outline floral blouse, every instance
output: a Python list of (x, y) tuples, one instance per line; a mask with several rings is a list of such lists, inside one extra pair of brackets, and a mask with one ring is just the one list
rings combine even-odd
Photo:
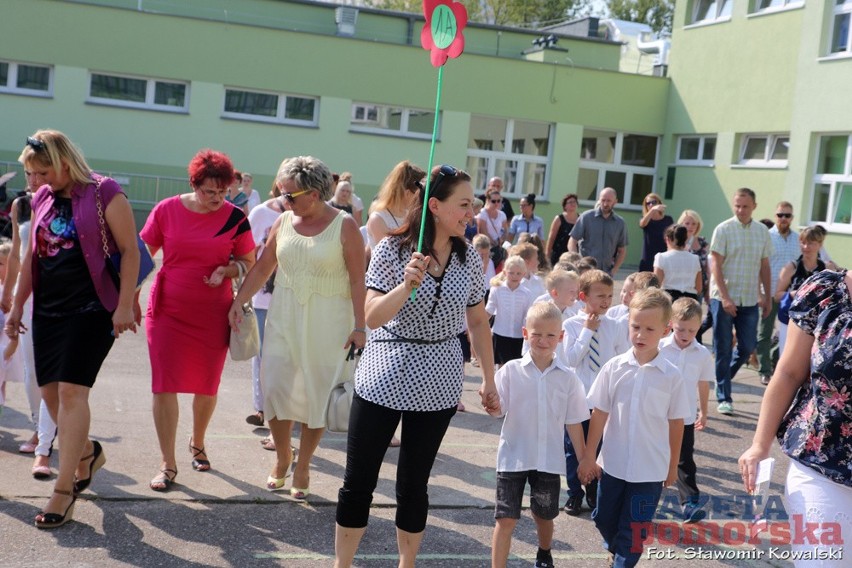
[(852, 392), (852, 301), (844, 281), (846, 270), (838, 272), (824, 271), (808, 278), (799, 290), (790, 310), (790, 318), (806, 333), (815, 337), (811, 355), (811, 375), (799, 390), (790, 409), (785, 416), (777, 435), (784, 453), (804, 465), (845, 486), (852, 486), (852, 402), (849, 397)]

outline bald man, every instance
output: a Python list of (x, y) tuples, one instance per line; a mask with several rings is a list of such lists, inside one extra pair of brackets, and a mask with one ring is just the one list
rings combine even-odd
[(598, 268), (615, 276), (625, 258), (628, 239), (626, 225), (623, 218), (614, 213), (614, 208), (617, 203), (617, 192), (612, 188), (606, 187), (600, 193), (595, 208), (581, 214), (571, 232), (568, 245), (569, 252), (577, 252), (583, 256), (592, 256), (597, 260)]

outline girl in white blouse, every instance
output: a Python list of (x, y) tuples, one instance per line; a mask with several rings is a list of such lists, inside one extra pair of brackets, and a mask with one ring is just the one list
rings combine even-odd
[(688, 233), (686, 226), (675, 224), (666, 228), (664, 235), (668, 250), (663, 253), (657, 253), (654, 258), (654, 273), (659, 280), (661, 287), (671, 295), (673, 301), (685, 296), (697, 300), (702, 292), (702, 271), (698, 257), (685, 249)]

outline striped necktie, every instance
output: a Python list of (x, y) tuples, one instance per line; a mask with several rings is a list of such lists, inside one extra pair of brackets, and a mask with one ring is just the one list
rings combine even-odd
[(589, 367), (595, 377), (596, 376), (601, 367), (600, 344), (598, 338), (598, 332), (596, 329), (593, 333), (590, 343), (589, 362)]

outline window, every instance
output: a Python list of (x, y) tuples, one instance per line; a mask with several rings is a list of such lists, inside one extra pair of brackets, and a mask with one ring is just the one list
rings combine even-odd
[(733, 0), (694, 0), (693, 7), (691, 24), (706, 23), (711, 23), (717, 21), (725, 21), (730, 19)]
[(680, 136), (678, 140), (676, 165), (691, 165), (712, 166), (714, 161), (716, 142), (716, 135), (711, 135), (707, 136), (701, 135)]
[(782, 135), (750, 134), (742, 136), (741, 150), (739, 160), (740, 165), (755, 167), (786, 167), (788, 159), (789, 135)]
[(298, 125), (316, 126), (318, 122), (318, 99), (313, 97), (307, 97), (284, 94), (248, 91), (233, 89), (226, 89), (225, 94), (223, 117)]
[(495, 176), (501, 177), (504, 182), (504, 195), (522, 196), (531, 193), (546, 197), (548, 192), (551, 139), (553, 129), (551, 124), (483, 116), (471, 115), (467, 159), (467, 171), (471, 175), (473, 187), (478, 191), (486, 186), (488, 179)]
[(607, 186), (615, 189), (620, 203), (630, 205), (641, 206), (645, 196), (654, 190), (658, 146), (659, 138), (655, 136), (587, 129), (583, 133), (577, 189), (577, 193), (581, 200), (587, 203), (594, 203), (597, 199), (599, 191)]
[(852, 0), (835, 0), (832, 19), (832, 30), (830, 46), (830, 53), (840, 53), (849, 54), (852, 50), (852, 37), (850, 37), (850, 19), (852, 19)]
[(352, 105), (351, 127), (352, 131), (386, 134), (391, 134), (414, 138), (431, 139), (435, 115), (434, 111), (372, 104), (359, 102)]
[(800, 7), (804, 5), (804, 0), (754, 0), (753, 12), (758, 13), (785, 10)]
[(823, 223), (828, 227), (846, 232), (852, 232), (852, 135), (831, 135), (820, 137), (818, 142), (810, 219), (814, 222)]
[(188, 83), (145, 78), (92, 73), (90, 80), (89, 102), (119, 106), (177, 112), (186, 112), (188, 108)]
[(40, 96), (51, 96), (52, 90), (53, 68), (49, 66), (37, 65), (6, 61), (0, 61), (0, 92)]

